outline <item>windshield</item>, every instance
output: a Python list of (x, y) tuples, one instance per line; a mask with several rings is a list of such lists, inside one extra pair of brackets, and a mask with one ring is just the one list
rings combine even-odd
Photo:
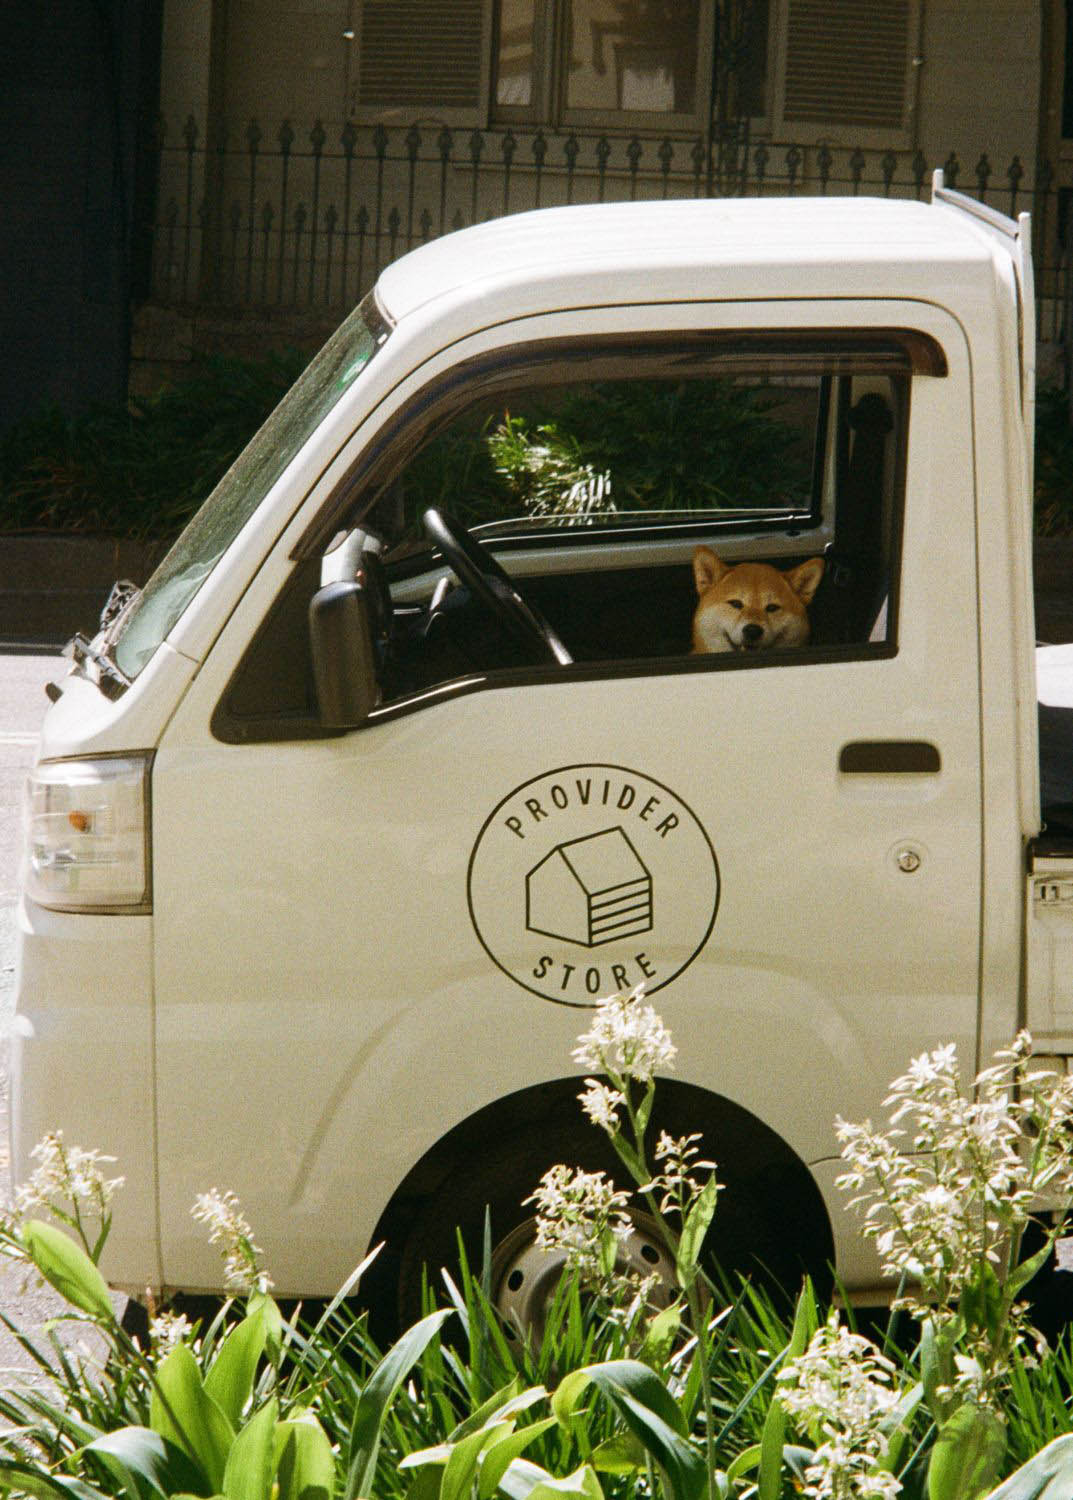
[(120, 618), (113, 638), (115, 665), (130, 679), (137, 676), (188, 606), (221, 557), (278, 478), (386, 339), (389, 329), (370, 293), (332, 336), (216, 486), (159, 565), (133, 604)]

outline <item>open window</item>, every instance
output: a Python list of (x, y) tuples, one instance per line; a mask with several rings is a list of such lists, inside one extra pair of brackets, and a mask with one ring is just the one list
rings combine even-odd
[[(264, 727), (273, 668), (288, 651), (294, 659), (289, 716), (293, 732), (314, 717), (315, 701), (292, 641), (312, 592), (330, 582), (358, 578), (368, 592), (381, 716), (408, 711), (446, 693), (547, 678), (549, 673), (626, 676), (891, 654), (896, 648), (899, 538), (910, 389), (913, 372), (943, 373), (941, 350), (920, 335), (883, 330), (866, 335), (763, 332), (559, 341), (478, 356), (400, 408), (362, 457), (304, 545), (293, 588), (302, 599), (263, 628), (216, 719), (226, 738), (257, 736)], [(802, 564), (821, 559), (800, 607), (809, 629), (787, 635), (775, 630), (759, 650), (695, 650), (696, 549), (708, 549), (725, 568), (759, 563), (792, 580)], [(482, 588), (426, 514), (445, 520), (505, 583)], [(502, 591), (512, 592), (548, 632), (521, 627)], [(548, 647), (548, 633), (566, 648), (561, 655)]]

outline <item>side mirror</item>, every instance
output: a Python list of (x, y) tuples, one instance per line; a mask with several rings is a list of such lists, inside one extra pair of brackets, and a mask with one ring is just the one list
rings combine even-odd
[(310, 601), (309, 618), (312, 659), (320, 722), (326, 729), (353, 729), (364, 723), (380, 698), (373, 639), (369, 598), (362, 584), (352, 579), (331, 583), (321, 588)]

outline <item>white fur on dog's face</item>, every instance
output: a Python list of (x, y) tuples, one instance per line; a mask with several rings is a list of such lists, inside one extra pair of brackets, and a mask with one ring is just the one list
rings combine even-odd
[(698, 546), (693, 555), (693, 572), (699, 599), (693, 622), (694, 652), (750, 651), (801, 646), (809, 641), (810, 631), (807, 609), (823, 575), (824, 559), (815, 557), (784, 573), (765, 563), (743, 563), (732, 567), (721, 561), (710, 547)]

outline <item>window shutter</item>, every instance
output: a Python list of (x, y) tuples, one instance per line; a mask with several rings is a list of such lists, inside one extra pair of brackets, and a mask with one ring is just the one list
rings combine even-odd
[(918, 0), (784, 0), (784, 49), (780, 96), (780, 124), (789, 135), (809, 140), (837, 134), (843, 139), (865, 144), (882, 139), (892, 146), (907, 144), (910, 108), (910, 73)]
[(362, 10), (360, 66), (358, 103), (365, 108), (475, 109), (479, 106), (483, 68), (483, 0), (395, 0), (365, 0)]

